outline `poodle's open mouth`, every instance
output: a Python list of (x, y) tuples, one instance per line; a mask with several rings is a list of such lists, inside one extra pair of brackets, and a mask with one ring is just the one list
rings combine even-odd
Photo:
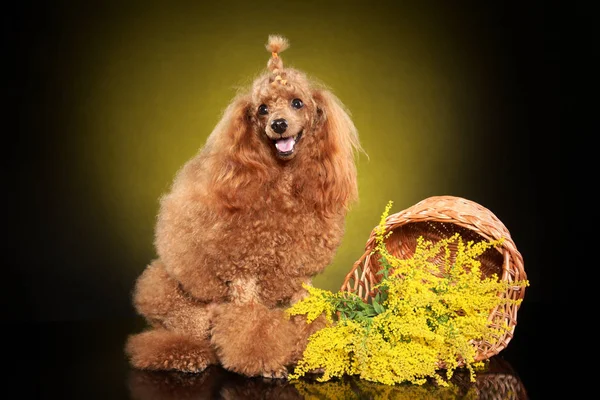
[(278, 156), (282, 157), (286, 157), (292, 155), (295, 149), (295, 144), (302, 138), (303, 131), (301, 130), (297, 135), (279, 139), (272, 139), (278, 154)]

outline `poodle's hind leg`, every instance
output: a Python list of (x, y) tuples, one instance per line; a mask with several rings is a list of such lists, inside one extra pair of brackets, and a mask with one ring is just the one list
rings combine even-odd
[(125, 350), (133, 367), (144, 370), (175, 370), (185, 372), (201, 372), (209, 365), (217, 362), (214, 351), (208, 339), (198, 340), (186, 334), (165, 329), (156, 328), (128, 337)]
[(205, 303), (197, 301), (184, 293), (177, 282), (168, 274), (161, 260), (154, 260), (143, 272), (136, 282), (133, 299), (136, 311), (146, 319), (152, 327), (164, 327), (168, 329), (187, 333), (198, 338), (205, 338), (209, 336), (210, 322), (214, 307), (213, 303)]
[(180, 289), (176, 281), (169, 276), (161, 262), (157, 260), (148, 266), (136, 282), (134, 294), (134, 305), (139, 314), (145, 317), (152, 329), (129, 337), (126, 346), (126, 351), (133, 366), (140, 369), (171, 369), (185, 371), (196, 371), (203, 370), (206, 366), (217, 362), (216, 356), (209, 339), (211, 322), (214, 304), (199, 302), (185, 295)]

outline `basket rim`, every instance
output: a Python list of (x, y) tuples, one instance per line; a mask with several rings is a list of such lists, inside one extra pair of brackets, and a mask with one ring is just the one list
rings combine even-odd
[[(436, 222), (451, 223), (473, 231), (487, 240), (493, 240), (504, 239), (500, 247), (506, 250), (505, 258), (510, 255), (510, 260), (505, 260), (504, 266), (514, 266), (515, 271), (503, 267), (502, 279), (508, 279), (507, 274), (511, 273), (527, 279), (523, 258), (512, 238), (509, 231), (499, 218), (488, 209), (473, 201), (462, 197), (446, 195), (428, 197), (405, 209), (388, 216), (385, 222), (385, 234), (409, 223), (418, 222)], [(372, 230), (366, 243), (364, 253), (354, 264), (352, 270), (347, 274), (341, 289), (345, 290), (348, 279), (356, 268), (365, 261), (376, 247), (377, 225)]]

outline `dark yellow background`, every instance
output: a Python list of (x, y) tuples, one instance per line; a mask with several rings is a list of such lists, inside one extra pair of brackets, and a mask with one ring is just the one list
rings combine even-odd
[(292, 46), (282, 54), (285, 65), (297, 67), (329, 85), (351, 112), (367, 154), (358, 163), (360, 199), (347, 218), (347, 234), (332, 266), (315, 279), (315, 285), (335, 291), (361, 253), (388, 200), (393, 200), (395, 213), (427, 197), (444, 194), (466, 197), (490, 209), (506, 225), (523, 255), (531, 283), (525, 301), (550, 302), (549, 275), (553, 234), (549, 228), (558, 204), (556, 142), (550, 139), (558, 130), (558, 72), (554, 42), (542, 10), (532, 7), (488, 6), (475, 2), (416, 2), (411, 5), (375, 1), (207, 2), (105, 2), (25, 3), (10, 20), (10, 73), (7, 80), (10, 119), (16, 123), (7, 133), (15, 140), (7, 147), (9, 219), (14, 225), (10, 232), (7, 300), (21, 299), (9, 313), (17, 319), (80, 319), (133, 315), (129, 297), (135, 279), (155, 254), (152, 241), (159, 196), (167, 190), (177, 169), (200, 148), (238, 87), (245, 85), (265, 67), (269, 55), (264, 47), (268, 34), (279, 33), (289, 38)]

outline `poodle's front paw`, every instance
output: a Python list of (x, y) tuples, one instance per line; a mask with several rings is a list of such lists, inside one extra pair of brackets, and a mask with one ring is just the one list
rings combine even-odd
[(264, 377), (262, 378), (273, 379), (287, 379), (288, 375), (288, 369), (284, 367), (280, 367), (269, 371), (263, 371), (262, 376)]
[(272, 378), (284, 378), (288, 375), (285, 366), (290, 363), (290, 358), (293, 352), (295, 343), (295, 327), (285, 317), (282, 310), (271, 310), (260, 304), (239, 305), (233, 304), (227, 304), (219, 307), (215, 317), (212, 332), (211, 341), (217, 351), (217, 355), (223, 367), (234, 372), (248, 376), (260, 376)]

